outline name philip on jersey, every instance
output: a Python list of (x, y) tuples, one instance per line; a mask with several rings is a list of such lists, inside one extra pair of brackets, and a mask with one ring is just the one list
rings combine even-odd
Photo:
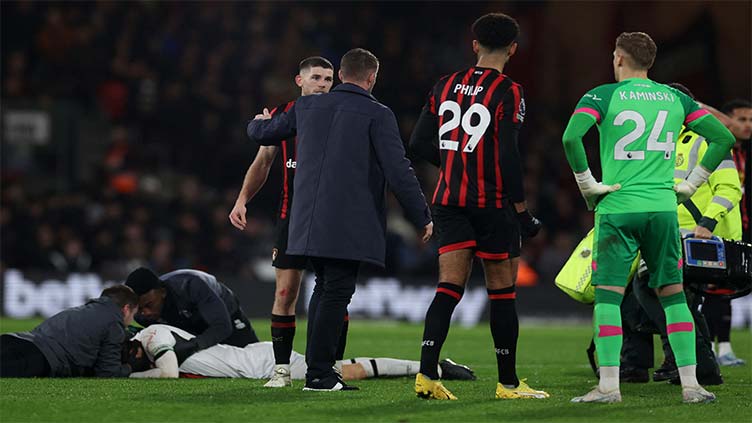
[(461, 84), (456, 84), (453, 91), (455, 94), (459, 92), (464, 95), (475, 96), (484, 90), (484, 86), (477, 86)]

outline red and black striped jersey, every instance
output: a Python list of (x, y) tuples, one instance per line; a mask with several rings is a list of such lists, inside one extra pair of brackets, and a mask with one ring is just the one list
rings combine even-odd
[[(510, 195), (504, 185), (502, 163), (505, 143), (512, 143), (516, 153), (516, 133), (524, 120), (525, 108), (522, 87), (503, 74), (494, 69), (478, 67), (472, 67), (441, 78), (431, 91), (424, 111), (436, 116), (438, 125), (438, 145), (441, 161), (439, 178), (433, 198), (433, 204), (480, 208), (502, 208), (502, 199)], [(505, 139), (503, 127), (514, 130), (514, 139)]]
[[(280, 199), (279, 214), (279, 219), (286, 219), (288, 216), (292, 199), (295, 173), (296, 167), (296, 148), (297, 136), (281, 141), (280, 147), (282, 154), (283, 178), (283, 185)], [(269, 113), (273, 116), (277, 113), (286, 112), (295, 104), (294, 100), (275, 108)]]

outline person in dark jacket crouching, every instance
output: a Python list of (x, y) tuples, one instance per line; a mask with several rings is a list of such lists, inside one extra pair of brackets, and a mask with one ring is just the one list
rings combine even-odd
[(121, 364), (121, 349), (126, 336), (125, 327), (132, 322), (138, 309), (138, 297), (128, 286), (116, 285), (103, 290), (100, 297), (89, 301), (83, 305), (65, 310), (51, 317), (29, 332), (6, 334), (0, 336), (0, 377), (66, 377), (85, 376), (108, 377), (126, 377), (132, 372), (128, 364)]
[(196, 352), (220, 343), (240, 347), (259, 341), (235, 294), (226, 286), (218, 281), (215, 276), (204, 272), (188, 269), (179, 269), (159, 277), (147, 268), (139, 268), (132, 272), (125, 282), (139, 297), (139, 312), (135, 318), (138, 323), (145, 326), (156, 323), (164, 323), (198, 335), (190, 341), (176, 345), (175, 352), (180, 362)]

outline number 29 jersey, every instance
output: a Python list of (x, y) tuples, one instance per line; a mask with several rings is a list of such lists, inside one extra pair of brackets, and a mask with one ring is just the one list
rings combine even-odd
[(495, 69), (472, 67), (444, 77), (432, 88), (425, 109), (438, 118), (438, 146), (441, 158), (440, 176), (433, 197), (433, 204), (474, 208), (503, 208), (503, 200), (508, 195), (505, 189), (501, 164), (501, 143), (506, 141), (500, 134), (502, 125), (511, 125), (517, 131), (524, 121), (525, 109), (522, 87)]
[(689, 124), (707, 115), (692, 98), (675, 89), (648, 79), (630, 78), (617, 83), (602, 85), (591, 90), (584, 95), (576, 106), (574, 114), (582, 113), (592, 117), (596, 122), (600, 135), (600, 154), (603, 184), (621, 184), (621, 189), (605, 196), (598, 204), (596, 212), (603, 214), (677, 211), (676, 196), (674, 191), (675, 143), (684, 124)]

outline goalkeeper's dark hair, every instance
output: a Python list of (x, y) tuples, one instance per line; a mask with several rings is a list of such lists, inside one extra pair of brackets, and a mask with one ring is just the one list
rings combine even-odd
[(103, 290), (100, 297), (108, 297), (121, 308), (128, 304), (133, 307), (138, 305), (139, 299), (138, 295), (129, 287), (125, 285), (115, 285)]
[(742, 99), (735, 99), (728, 102), (723, 105), (720, 111), (725, 114), (731, 114), (735, 109), (746, 108), (752, 108), (752, 104), (750, 101)]
[(628, 60), (634, 69), (647, 70), (651, 68), (654, 62), (657, 52), (657, 46), (651, 37), (647, 34), (643, 32), (623, 32), (616, 38), (616, 47), (621, 49), (629, 56)]
[(313, 56), (304, 59), (300, 62), (299, 67), (299, 72), (308, 69), (315, 67), (321, 67), (327, 69), (334, 69), (334, 68), (331, 62), (325, 58), (320, 56)]
[(693, 94), (687, 87), (680, 83), (674, 82), (675, 83), (671, 83), (667, 84), (668, 86), (677, 90), (687, 95), (693, 99), (695, 99), (695, 97)]
[(481, 46), (490, 50), (497, 50), (506, 48), (516, 41), (520, 33), (520, 29), (516, 20), (510, 16), (502, 13), (489, 13), (478, 18), (473, 24), (471, 28), (475, 38)]

